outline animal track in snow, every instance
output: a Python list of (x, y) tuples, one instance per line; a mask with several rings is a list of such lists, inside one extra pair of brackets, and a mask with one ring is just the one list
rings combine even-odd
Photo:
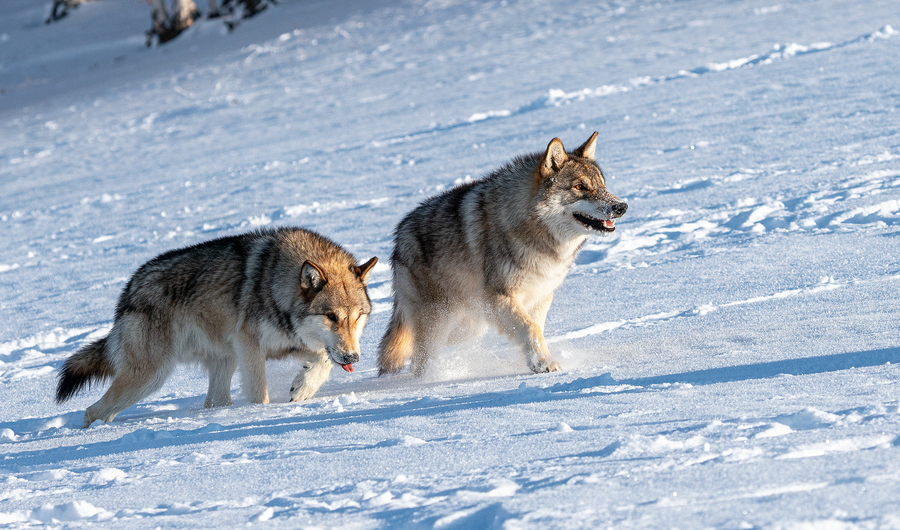
[(817, 285), (781, 291), (772, 294), (718, 304), (711, 303), (684, 310), (678, 310), (611, 322), (602, 322), (586, 328), (569, 332), (562, 335), (547, 338), (548, 343), (577, 339), (598, 334), (620, 328), (644, 327), (679, 318), (703, 316), (719, 309), (803, 295), (808, 295), (839, 288), (842, 285), (830, 277), (823, 277)]
[[(897, 414), (897, 404), (870, 406), (863, 410), (854, 410), (831, 413), (809, 407), (794, 413), (783, 414), (766, 420), (720, 420), (692, 425), (673, 431), (660, 432), (656, 434), (634, 434), (613, 443), (606, 449), (591, 456), (616, 459), (633, 463), (632, 472), (637, 469), (685, 468), (713, 461), (732, 462), (765, 459), (779, 460), (817, 457), (829, 454), (879, 449), (888, 449), (897, 444), (896, 436), (884, 433), (867, 436), (846, 437), (841, 435), (829, 436), (821, 442), (805, 443), (791, 443), (790, 435), (798, 431), (829, 429), (859, 422), (873, 421), (887, 414)], [(768, 444), (767, 451), (753, 441), (776, 436), (785, 437), (787, 441), (779, 447)]]
[(60, 328), (38, 333), (32, 336), (0, 343), (0, 382), (7, 382), (23, 378), (36, 377), (45, 375), (55, 370), (55, 363), (72, 353), (75, 347), (86, 341), (99, 338), (109, 332), (112, 323), (98, 328), (82, 328), (66, 329)]
[(746, 67), (770, 64), (777, 60), (845, 47), (853, 44), (890, 38), (900, 33), (889, 25), (885, 25), (878, 31), (836, 44), (826, 42), (814, 43), (807, 46), (794, 43), (773, 46), (772, 50), (763, 54), (755, 54), (745, 57), (719, 63), (713, 63), (688, 70), (682, 70), (675, 74), (659, 77), (638, 77), (631, 79), (629, 85), (605, 85), (592, 90), (587, 88), (569, 93), (559, 89), (551, 89), (546, 97), (527, 106), (532, 108), (541, 104), (557, 106), (596, 97), (603, 97), (630, 91), (640, 87), (662, 83), (683, 78), (689, 78)]
[(900, 33), (889, 25), (885, 25), (880, 30), (838, 43), (821, 42), (805, 45), (795, 43), (777, 44), (768, 52), (718, 63), (712, 63), (660, 77), (645, 76), (632, 78), (628, 84), (616, 84), (571, 91), (556, 88), (552, 88), (544, 95), (511, 111), (507, 110), (475, 112), (467, 118), (433, 126), (425, 129), (398, 136), (372, 142), (372, 146), (379, 147), (406, 142), (414, 138), (434, 133), (447, 131), (491, 120), (504, 119), (549, 107), (564, 105), (599, 97), (605, 97), (684, 78), (693, 78), (740, 68), (771, 64), (776, 61), (804, 55), (842, 48), (854, 44), (870, 42), (894, 37)]

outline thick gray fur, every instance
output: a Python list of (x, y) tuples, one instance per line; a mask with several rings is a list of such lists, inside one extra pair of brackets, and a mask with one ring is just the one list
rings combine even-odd
[(84, 347), (65, 362), (58, 377), (57, 402), (65, 401), (88, 384), (112, 378), (112, 385), (102, 398), (85, 411), (85, 427), (99, 419), (106, 422), (161, 387), (178, 363), (196, 363), (205, 367), (210, 375), (205, 407), (231, 405), (231, 380), (236, 368), (241, 368), (244, 391), (253, 403), (268, 403), (264, 360), (292, 356), (301, 360), (303, 368), (291, 387), (291, 400), (309, 399), (328, 377), (333, 364), (345, 365), (345, 369), (359, 360), (359, 338), (371, 309), (365, 283), (376, 258), (358, 267), (353, 256), (325, 237), (301, 228), (282, 228), (217, 239), (162, 254), (140, 267), (132, 276), (119, 299), (110, 335)]
[(379, 374), (399, 372), (410, 358), (413, 373), (423, 375), (428, 359), (445, 344), (454, 343), (482, 334), (489, 325), (521, 346), (527, 366), (536, 373), (561, 369), (548, 350), (542, 331), (555, 289), (561, 284), (585, 241), (592, 235), (607, 235), (615, 230), (614, 220), (624, 214), (628, 206), (607, 189), (606, 180), (595, 160), (596, 132), (581, 147), (567, 154), (559, 138), (552, 140), (544, 152), (520, 156), (481, 179), (454, 188), (424, 201), (397, 225), (392, 256), (394, 303), (391, 321), (380, 345)]

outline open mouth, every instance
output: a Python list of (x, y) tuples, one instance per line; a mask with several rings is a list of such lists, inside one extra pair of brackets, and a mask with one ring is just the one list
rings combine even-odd
[(615, 231), (615, 220), (609, 219), (596, 219), (580, 213), (573, 213), (573, 217), (582, 224), (591, 229), (604, 232), (611, 232)]

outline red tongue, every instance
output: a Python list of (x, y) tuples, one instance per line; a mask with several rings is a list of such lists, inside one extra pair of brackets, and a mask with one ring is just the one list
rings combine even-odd
[(352, 364), (343, 364), (341, 365), (342, 369), (352, 374), (353, 370)]

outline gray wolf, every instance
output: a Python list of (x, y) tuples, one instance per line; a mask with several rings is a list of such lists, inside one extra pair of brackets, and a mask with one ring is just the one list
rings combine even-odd
[(543, 335), (544, 322), (556, 288), (561, 284), (585, 241), (592, 235), (607, 235), (615, 231), (615, 220), (624, 214), (628, 205), (611, 193), (595, 158), (597, 132), (573, 152), (566, 152), (560, 139), (554, 137), (544, 152), (520, 156), (481, 179), (454, 188), (426, 200), (398, 223), (391, 260), (393, 272), (393, 310), (389, 326), (381, 341), (378, 361), (379, 375), (399, 372), (411, 357), (411, 372), (422, 376), (428, 360), (440, 347), (482, 334), (489, 325), (521, 347), (528, 367), (535, 373), (561, 370), (550, 354)]
[(160, 388), (179, 362), (205, 366), (210, 378), (204, 407), (231, 406), (231, 379), (239, 365), (244, 390), (251, 403), (269, 403), (264, 361), (292, 356), (302, 361), (302, 369), (292, 383), (291, 401), (309, 399), (328, 378), (334, 363), (351, 372), (360, 355), (359, 339), (372, 308), (366, 287), (368, 274), (378, 259), (374, 257), (360, 266), (350, 254), (329, 239), (304, 229), (286, 227), (221, 238), (165, 253), (142, 265), (129, 280), (117, 303), (114, 323), (109, 335), (84, 347), (66, 360), (58, 375), (56, 401), (61, 404), (89, 384), (112, 378), (110, 389), (85, 412), (85, 428), (98, 419), (109, 422), (119, 413)]

